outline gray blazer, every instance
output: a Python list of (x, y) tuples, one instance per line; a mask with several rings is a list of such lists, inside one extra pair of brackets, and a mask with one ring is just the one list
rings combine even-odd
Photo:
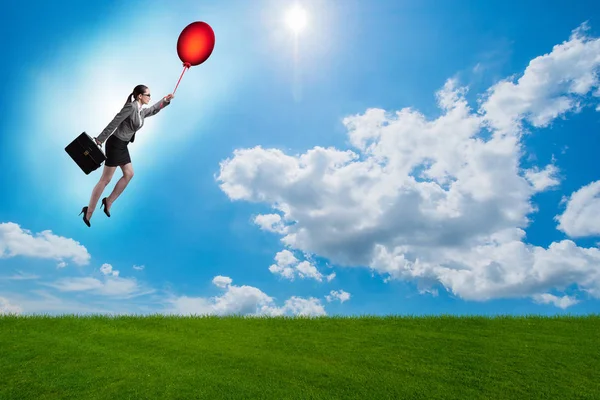
[(171, 103), (163, 98), (152, 106), (147, 108), (142, 108), (140, 114), (140, 104), (136, 101), (126, 103), (120, 111), (101, 133), (96, 139), (103, 144), (112, 133), (118, 138), (127, 142), (134, 142), (135, 134), (143, 125), (145, 118), (155, 115), (163, 108)]

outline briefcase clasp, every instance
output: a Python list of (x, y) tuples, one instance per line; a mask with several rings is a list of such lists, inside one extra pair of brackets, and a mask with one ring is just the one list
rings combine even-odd
[(89, 152), (87, 149), (84, 153), (85, 157), (86, 156), (90, 153)]

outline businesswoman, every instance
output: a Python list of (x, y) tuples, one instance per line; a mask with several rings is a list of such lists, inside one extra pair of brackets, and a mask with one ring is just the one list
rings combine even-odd
[(111, 180), (117, 167), (122, 169), (123, 174), (110, 195), (102, 199), (102, 204), (105, 214), (110, 217), (110, 207), (123, 191), (133, 177), (133, 169), (128, 148), (129, 142), (134, 142), (136, 132), (143, 126), (145, 118), (155, 115), (163, 108), (170, 104), (171, 99), (175, 96), (171, 94), (167, 95), (150, 107), (141, 108), (150, 102), (151, 94), (147, 86), (143, 85), (137, 85), (128, 97), (122, 109), (94, 141), (100, 146), (106, 141), (106, 159), (102, 175), (92, 192), (89, 205), (83, 208), (80, 214), (84, 214), (83, 221), (90, 227), (90, 220), (99, 199), (104, 190)]

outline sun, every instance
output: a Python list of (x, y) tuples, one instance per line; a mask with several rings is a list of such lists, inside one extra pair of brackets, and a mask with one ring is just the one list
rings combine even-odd
[(293, 32), (297, 34), (302, 31), (305, 27), (307, 23), (307, 15), (305, 10), (299, 6), (296, 5), (291, 9), (288, 12), (286, 16), (286, 21), (288, 26)]

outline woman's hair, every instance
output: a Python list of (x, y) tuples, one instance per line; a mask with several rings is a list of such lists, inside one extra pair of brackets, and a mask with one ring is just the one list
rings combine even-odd
[(124, 103), (126, 104), (130, 102), (134, 101), (139, 94), (142, 94), (148, 89), (147, 86), (143, 85), (139, 84), (141, 85), (138, 85), (134, 88), (132, 93), (127, 97), (127, 101)]

